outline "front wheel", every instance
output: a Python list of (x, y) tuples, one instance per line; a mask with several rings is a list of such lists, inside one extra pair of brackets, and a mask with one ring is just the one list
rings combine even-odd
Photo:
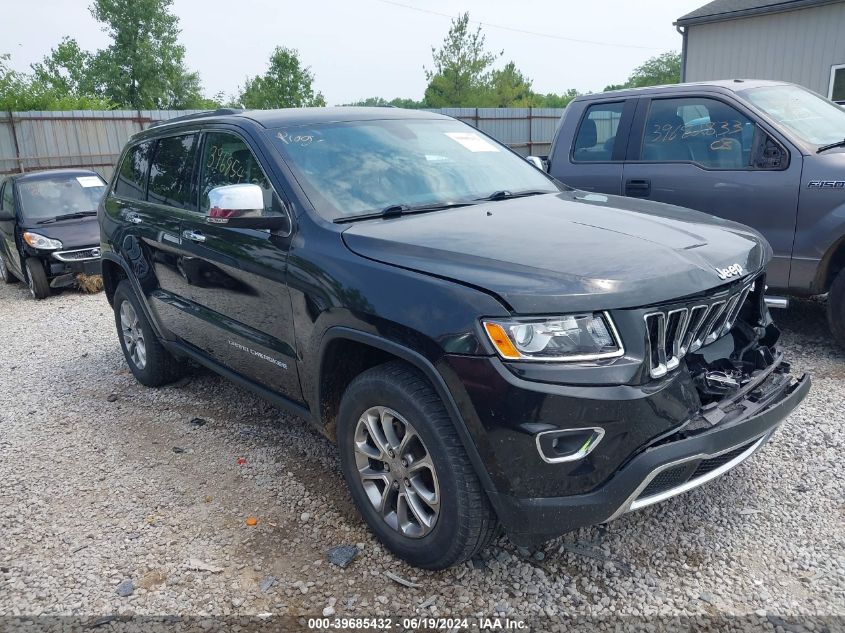
[(835, 339), (841, 346), (845, 348), (845, 269), (839, 272), (829, 290), (828, 299), (827, 312), (829, 327)]
[(136, 379), (145, 386), (156, 387), (175, 381), (183, 375), (185, 370), (184, 363), (172, 355), (161, 343), (156, 336), (128, 280), (123, 280), (117, 286), (113, 300), (114, 311), (119, 340), (128, 365)]
[(494, 535), (497, 525), (496, 518), (443, 403), (426, 379), (410, 365), (396, 361), (370, 369), (354, 379), (343, 395), (338, 416), (338, 441), (342, 470), (353, 499), (367, 524), (386, 547), (410, 564), (427, 569), (443, 569), (468, 559), (486, 547)]
[(40, 300), (47, 298), (50, 294), (50, 286), (42, 263), (38, 258), (32, 257), (27, 259), (25, 263), (27, 282), (31, 294), (35, 299)]

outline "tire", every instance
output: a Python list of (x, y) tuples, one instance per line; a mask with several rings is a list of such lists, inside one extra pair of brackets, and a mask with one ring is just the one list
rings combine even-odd
[(834, 280), (829, 290), (827, 305), (827, 314), (829, 327), (835, 340), (845, 349), (845, 269), (842, 269)]
[(17, 283), (18, 281), (17, 277), (9, 270), (5, 256), (0, 252), (0, 279), (7, 284)]
[(33, 257), (26, 259), (25, 263), (27, 282), (31, 295), (37, 300), (42, 300), (48, 297), (51, 293), (51, 291), (44, 268), (43, 264), (38, 258)]
[[(471, 558), (489, 544), (497, 530), (497, 519), (476, 475), (453, 424), (441, 400), (423, 375), (404, 362), (395, 361), (367, 370), (352, 381), (342, 397), (338, 417), (337, 435), (342, 470), (354, 501), (365, 521), (383, 544), (398, 557), (417, 567), (436, 570), (446, 568)], [(390, 510), (383, 513), (374, 503), (384, 504)], [(359, 473), (362, 469), (368, 477), (366, 484)], [(382, 431), (392, 429), (391, 439)], [(408, 517), (402, 529), (401, 515)], [(404, 446), (402, 453), (393, 449)], [(380, 435), (379, 442), (372, 433)]]
[(185, 363), (172, 355), (161, 343), (155, 334), (128, 280), (123, 280), (117, 286), (113, 300), (115, 320), (119, 340), (128, 365), (136, 379), (142, 384), (149, 387), (158, 387), (176, 381), (185, 374)]

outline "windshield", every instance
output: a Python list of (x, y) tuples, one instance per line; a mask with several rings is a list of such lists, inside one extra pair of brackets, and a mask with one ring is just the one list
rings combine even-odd
[(823, 145), (845, 139), (845, 110), (829, 101), (805, 89), (795, 86), (773, 86), (747, 90), (740, 94), (775, 120), (790, 130), (803, 141), (817, 145)]
[(67, 175), (18, 182), (18, 189), (23, 217), (31, 219), (48, 219), (67, 214), (95, 211), (101, 197), (105, 189), (105, 184), (99, 176), (93, 175), (67, 176)]
[(532, 190), (555, 192), (559, 190), (552, 180), (523, 159), (463, 123), (451, 120), (402, 119), (321, 124), (268, 131), (273, 143), (294, 172), (310, 201), (321, 215), (330, 220), (380, 211), (393, 205), (421, 206), (467, 202), (502, 191), (516, 193)]

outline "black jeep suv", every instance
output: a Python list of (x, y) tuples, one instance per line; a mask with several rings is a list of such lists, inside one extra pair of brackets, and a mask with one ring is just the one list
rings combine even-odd
[(791, 377), (764, 300), (770, 248), (757, 231), (685, 208), (570, 189), (554, 180), (505, 147), (454, 119), (425, 112), (381, 108), (214, 112), (170, 121), (132, 137), (99, 209), (105, 286), (128, 365), (139, 381), (153, 387), (175, 380), (191, 358), (308, 420), (337, 443), (346, 483), (365, 521), (388, 548), (414, 565), (438, 569), (463, 561), (487, 545), (500, 523), (516, 544), (529, 545), (666, 499), (722, 475), (757, 451), (808, 392), (810, 379)]

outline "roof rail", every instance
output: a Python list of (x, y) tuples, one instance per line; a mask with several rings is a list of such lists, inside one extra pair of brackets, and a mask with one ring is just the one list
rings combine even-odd
[(225, 107), (214, 110), (209, 110), (180, 116), (163, 120), (155, 121), (150, 124), (147, 129), (170, 123), (186, 121), (192, 119), (237, 114), (243, 112), (244, 108), (234, 108)]

